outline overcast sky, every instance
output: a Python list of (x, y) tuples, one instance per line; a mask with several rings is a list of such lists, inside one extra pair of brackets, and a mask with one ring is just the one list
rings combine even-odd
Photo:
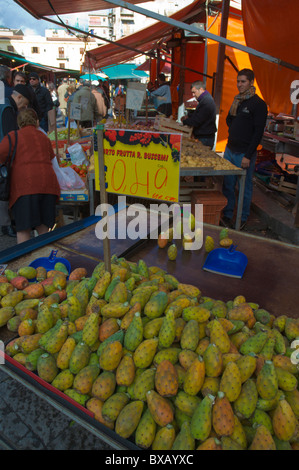
[[(0, 0), (0, 25), (12, 29), (22, 29), (25, 34), (33, 34), (44, 35), (44, 29), (55, 28), (54, 24), (43, 20), (39, 20), (35, 18), (18, 5), (12, 0)], [(85, 29), (87, 26), (88, 13), (78, 14), (73, 14), (60, 16), (63, 21), (67, 20), (71, 26), (75, 26), (77, 18), (79, 22), (79, 28)], [(52, 18), (59, 21), (56, 17)]]

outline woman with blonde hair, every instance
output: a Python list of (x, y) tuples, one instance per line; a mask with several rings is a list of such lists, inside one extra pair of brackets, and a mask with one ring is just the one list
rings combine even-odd
[[(17, 244), (29, 240), (31, 236), (31, 231), (35, 229), (39, 235), (46, 233), (54, 226), (56, 215), (56, 204), (60, 195), (60, 189), (58, 181), (52, 165), (52, 160), (55, 156), (53, 151), (51, 142), (47, 136), (42, 132), (38, 130), (39, 122), (36, 112), (29, 108), (19, 112), (17, 120), (19, 128), (15, 157), (12, 164), (11, 171), (9, 206), (12, 216), (15, 221), (17, 236)], [(9, 150), (9, 141), (6, 135), (0, 143), (0, 163), (4, 163), (7, 157)], [(13, 150), (15, 143), (15, 135), (13, 131), (9, 133), (11, 140)]]

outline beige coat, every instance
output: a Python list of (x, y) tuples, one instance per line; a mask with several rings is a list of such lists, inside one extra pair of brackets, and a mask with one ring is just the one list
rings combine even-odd
[(100, 116), (106, 116), (107, 110), (107, 108), (105, 104), (103, 96), (100, 92), (95, 89), (91, 91), (93, 93), (95, 97), (97, 102), (98, 112)]

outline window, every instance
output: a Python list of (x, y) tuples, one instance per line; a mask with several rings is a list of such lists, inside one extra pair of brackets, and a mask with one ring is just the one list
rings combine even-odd
[(7, 51), (12, 52), (14, 52), (14, 46), (10, 45), (7, 46)]
[(64, 58), (64, 47), (59, 47), (58, 50), (59, 58)]
[(65, 63), (59, 63), (59, 68), (63, 68), (64, 70), (65, 66)]
[(32, 53), (39, 53), (39, 48), (37, 47), (32, 47), (31, 50)]

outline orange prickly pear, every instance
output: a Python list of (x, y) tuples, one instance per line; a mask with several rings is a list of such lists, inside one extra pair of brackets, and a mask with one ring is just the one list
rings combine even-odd
[(224, 392), (227, 398), (230, 402), (234, 402), (239, 396), (241, 392), (242, 385), (240, 371), (236, 363), (234, 362), (229, 362), (223, 372), (221, 378), (219, 387), (220, 391)]
[(275, 367), (278, 367), (289, 372), (290, 373), (296, 375), (297, 371), (298, 373), (297, 365), (292, 363), (291, 358), (282, 354), (278, 354), (273, 356), (272, 360)]
[(109, 421), (115, 422), (117, 418), (122, 409), (128, 404), (130, 399), (129, 398), (128, 394), (127, 394), (123, 392), (117, 392), (112, 395), (105, 401), (102, 409), (102, 413), (103, 417)]
[(57, 375), (59, 370), (58, 369), (54, 356), (48, 353), (45, 353), (40, 356), (39, 357), (37, 361), (37, 373), (39, 377), (49, 383), (51, 383)]
[(234, 413), (231, 405), (229, 401), (223, 392), (219, 391), (216, 398), (212, 411), (212, 421), (213, 427), (215, 431), (218, 436), (229, 436), (233, 433), (234, 427)]
[(253, 440), (249, 448), (249, 450), (276, 450), (276, 446), (272, 436), (269, 430), (266, 426), (262, 425), (259, 425), (256, 430)]
[(167, 348), (171, 346), (174, 340), (176, 332), (176, 327), (175, 318), (173, 312), (170, 311), (164, 316), (162, 324), (158, 334), (159, 344), (160, 348)]
[(34, 299), (43, 297), (44, 293), (44, 287), (39, 283), (34, 283), (24, 288), (22, 292), (24, 293), (24, 299)]
[(157, 425), (152, 416), (149, 409), (147, 408), (142, 416), (136, 429), (135, 436), (135, 441), (136, 445), (144, 449), (148, 449), (152, 444), (155, 438)]
[(144, 405), (143, 401), (136, 400), (127, 404), (120, 412), (116, 420), (115, 425), (115, 432), (122, 437), (126, 439), (132, 435), (136, 429), (139, 423), (143, 411)]
[(219, 349), (216, 344), (212, 343), (210, 343), (206, 349), (203, 354), (203, 359), (205, 363), (205, 372), (206, 376), (211, 377), (218, 377), (222, 373), (223, 365), (223, 360), (221, 351)]
[(158, 345), (158, 338), (151, 338), (143, 341), (139, 344), (133, 354), (133, 360), (136, 367), (141, 368), (145, 368), (149, 367), (152, 363), (156, 353)]
[(99, 338), (101, 342), (105, 341), (105, 340), (120, 329), (120, 320), (115, 318), (109, 318), (103, 322), (99, 327)]
[(105, 419), (102, 415), (102, 413), (103, 401), (95, 397), (91, 397), (86, 403), (86, 408), (94, 414), (94, 418), (106, 426), (110, 429), (114, 429), (114, 423)]
[(76, 346), (76, 342), (75, 341), (72, 337), (68, 337), (58, 353), (57, 360), (56, 360), (58, 368), (62, 370), (68, 369), (71, 356)]
[(194, 450), (195, 448), (195, 440), (191, 433), (190, 426), (190, 422), (186, 421), (182, 423), (180, 430), (176, 437), (171, 450), (175, 450), (177, 451), (182, 450), (186, 451), (187, 450)]
[(80, 280), (86, 277), (87, 276), (87, 272), (86, 268), (82, 267), (77, 267), (79, 268), (76, 268), (72, 271), (71, 272), (69, 276), (69, 280)]
[(94, 364), (92, 365), (88, 365), (81, 369), (78, 373), (74, 378), (73, 387), (76, 390), (80, 393), (85, 394), (89, 394), (91, 391), (93, 383), (99, 374), (100, 370), (100, 368), (98, 364)]
[(99, 361), (100, 367), (104, 370), (113, 370), (117, 368), (119, 364), (122, 357), (123, 352), (123, 348), (121, 342), (117, 341), (113, 341), (113, 342), (108, 343), (103, 350), (100, 356)]
[(21, 322), (18, 327), (18, 332), (19, 336), (29, 335), (34, 333), (35, 329), (35, 326), (32, 320), (33, 319), (28, 319), (21, 321)]
[(188, 394), (193, 396), (198, 394), (204, 382), (205, 374), (205, 364), (202, 356), (198, 356), (192, 363), (186, 372), (184, 380), (183, 389)]
[(273, 413), (272, 419), (272, 423), (275, 435), (279, 439), (283, 441), (289, 441), (293, 436), (295, 432), (297, 424), (297, 420), (295, 415), (289, 403), (284, 399), (280, 399), (278, 404)]
[(180, 351), (178, 358), (180, 365), (186, 370), (190, 367), (192, 363), (198, 356), (196, 353), (196, 352), (186, 349)]
[(221, 443), (217, 438), (213, 437), (209, 437), (196, 448), (196, 450), (222, 450)]
[(125, 333), (124, 340), (124, 347), (130, 351), (132, 352), (136, 350), (137, 346), (142, 342), (143, 338), (143, 325), (140, 312), (136, 312), (133, 319)]
[(92, 388), (91, 393), (92, 396), (97, 398), (104, 402), (105, 401), (114, 393), (116, 386), (116, 378), (114, 372), (108, 371), (103, 371), (96, 379), (93, 384)]
[(131, 355), (127, 354), (121, 360), (117, 368), (115, 373), (116, 377), (116, 381), (117, 385), (121, 386), (125, 386), (127, 387), (133, 383), (135, 376), (135, 365), (133, 359)]
[(29, 283), (28, 279), (23, 276), (17, 276), (10, 281), (10, 282), (13, 286), (14, 287), (19, 290), (22, 290), (29, 285)]
[(178, 376), (177, 371), (175, 367), (170, 361), (164, 360), (157, 367), (155, 377), (155, 387), (158, 393), (162, 396), (167, 397), (176, 396), (179, 387)]
[(248, 379), (242, 386), (241, 392), (236, 400), (234, 401), (233, 406), (234, 411), (238, 418), (242, 418), (249, 419), (254, 412), (257, 404), (258, 397), (258, 393), (256, 387), (255, 381), (252, 379)]
[(212, 320), (208, 325), (209, 325), (210, 335), (210, 342), (216, 344), (222, 353), (228, 353), (230, 350), (231, 345), (230, 343), (230, 339), (227, 333), (224, 329), (220, 322), (216, 320)]
[(190, 427), (193, 438), (201, 441), (205, 441), (209, 437), (212, 427), (212, 408), (214, 401), (214, 397), (211, 395), (206, 395), (200, 403), (195, 410), (193, 415), (191, 419)]
[(173, 443), (175, 439), (175, 431), (174, 427), (170, 424), (168, 424), (157, 431), (156, 435), (152, 444), (152, 450), (171, 450)]
[(277, 393), (278, 389), (278, 379), (275, 367), (272, 361), (265, 361), (264, 365), (259, 372), (257, 376), (256, 382), (256, 386), (259, 396), (263, 399), (270, 399), (274, 398)]
[(172, 422), (174, 418), (173, 410), (167, 399), (161, 397), (158, 393), (153, 390), (149, 390), (146, 394), (146, 398), (148, 407), (153, 418), (158, 425), (163, 427)]

